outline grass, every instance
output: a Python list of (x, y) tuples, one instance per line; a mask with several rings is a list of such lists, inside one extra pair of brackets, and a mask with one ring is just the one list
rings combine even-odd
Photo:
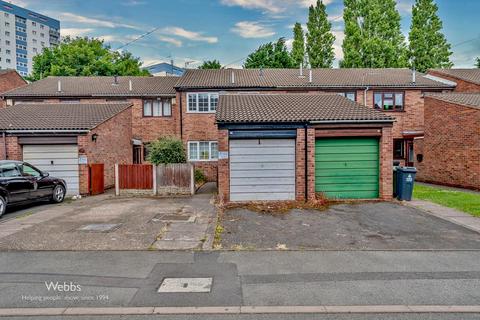
[(433, 187), (416, 184), (414, 188), (413, 197), (417, 199), (429, 201), (464, 212), (476, 217), (480, 217), (480, 195), (467, 192), (445, 189), (441, 187)]

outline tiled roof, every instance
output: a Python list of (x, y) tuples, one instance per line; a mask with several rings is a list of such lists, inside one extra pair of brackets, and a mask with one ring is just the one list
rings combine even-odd
[(309, 88), (318, 87), (333, 88), (377, 86), (378, 87), (421, 88), (451, 88), (452, 86), (433, 80), (427, 78), (422, 74), (417, 72), (415, 84), (412, 81), (412, 71), (408, 69), (312, 69), (312, 82), (309, 82), (309, 70), (304, 70), (302, 78), (299, 69), (231, 69), (209, 70), (196, 70), (190, 69), (179, 80), (176, 85), (177, 88), (282, 88)]
[[(128, 96), (175, 96), (175, 91), (174, 87), (179, 78), (171, 76), (163, 77), (117, 77), (117, 85), (113, 76), (91, 77), (55, 77), (51, 76), (32, 83), (21, 88), (15, 89), (4, 94), (7, 97), (34, 97), (43, 96), (66, 97), (88, 97), (92, 96), (96, 97), (109, 96), (113, 97)], [(130, 79), (132, 83), (132, 90), (130, 90), (129, 83)], [(58, 91), (58, 87), (59, 81), (61, 86), (61, 92)]]
[(447, 102), (460, 105), (473, 107), (480, 108), (480, 93), (446, 93), (442, 94), (429, 94), (425, 96), (430, 97)]
[(133, 105), (130, 103), (97, 103), (91, 104), (69, 103), (45, 103), (33, 104), (18, 104), (8, 107), (0, 108), (0, 130), (90, 130)]
[(216, 119), (218, 123), (278, 122), (282, 123), (291, 122), (327, 121), (344, 122), (378, 121), (380, 122), (389, 121), (393, 122), (393, 118), (379, 111), (361, 105), (347, 99), (337, 94), (226, 94), (219, 97)]
[(463, 80), (480, 85), (480, 68), (473, 68), (469, 69), (433, 69), (430, 71), (434, 72), (448, 76)]

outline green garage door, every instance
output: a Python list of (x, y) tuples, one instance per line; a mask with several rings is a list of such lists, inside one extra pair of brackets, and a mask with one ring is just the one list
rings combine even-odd
[(379, 140), (376, 138), (327, 138), (316, 140), (315, 157), (315, 190), (324, 194), (329, 198), (355, 199), (378, 198), (379, 194)]

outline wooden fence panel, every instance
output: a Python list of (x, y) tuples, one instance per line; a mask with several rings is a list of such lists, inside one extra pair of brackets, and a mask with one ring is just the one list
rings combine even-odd
[(180, 164), (176, 164), (158, 165), (156, 174), (157, 190), (159, 194), (168, 193), (191, 193), (192, 191), (193, 174), (192, 165), (187, 163)]
[(128, 164), (130, 165), (120, 164), (118, 167), (118, 173), (119, 189), (133, 189), (142, 190), (153, 189), (153, 165)]

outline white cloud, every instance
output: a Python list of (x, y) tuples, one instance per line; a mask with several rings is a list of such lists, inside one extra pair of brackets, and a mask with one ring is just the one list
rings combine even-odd
[(156, 35), (156, 38), (160, 41), (172, 44), (176, 46), (177, 47), (181, 47), (182, 45), (182, 41), (177, 39), (162, 35)]
[(219, 38), (211, 36), (206, 36), (199, 32), (191, 31), (185, 29), (180, 27), (167, 27), (162, 29), (162, 32), (167, 34), (185, 38), (194, 41), (198, 41), (210, 43), (217, 43)]
[(62, 29), (61, 30), (61, 35), (62, 37), (67, 36), (75, 37), (80, 36), (85, 36), (95, 30), (91, 28), (64, 28)]
[(139, 27), (127, 24), (113, 22), (108, 20), (109, 19), (104, 19), (92, 18), (75, 14), (68, 12), (60, 12), (57, 16), (62, 22), (65, 21), (72, 22), (80, 24), (87, 24), (90, 26), (102, 27), (111, 28), (120, 28), (140, 29)]
[(404, 13), (405, 14), (411, 14), (412, 12), (413, 1), (411, 0), (398, 0), (397, 3), (397, 9), (399, 10), (400, 14)]
[(236, 23), (234, 27), (230, 30), (244, 38), (262, 38), (269, 37), (275, 35), (275, 32), (269, 27), (263, 25), (258, 22), (250, 21), (241, 21)]
[[(221, 0), (221, 3), (228, 6), (239, 6), (248, 9), (257, 9), (270, 14), (276, 14), (284, 12), (290, 7), (298, 6), (303, 7), (308, 7), (312, 5), (316, 4), (316, 0)], [(326, 6), (335, 0), (324, 0), (323, 2)]]
[(343, 59), (343, 55), (342, 44), (345, 37), (344, 31), (342, 30), (334, 30), (332, 32), (336, 39), (333, 45), (335, 55), (335, 59), (338, 60), (339, 60)]
[(285, 42), (285, 44), (287, 48), (287, 50), (291, 51), (292, 49), (294, 39), (292, 37), (291, 39), (287, 39)]
[(129, 0), (127, 1), (122, 3), (121, 5), (126, 6), (137, 6), (146, 4), (146, 1), (136, 0)]

